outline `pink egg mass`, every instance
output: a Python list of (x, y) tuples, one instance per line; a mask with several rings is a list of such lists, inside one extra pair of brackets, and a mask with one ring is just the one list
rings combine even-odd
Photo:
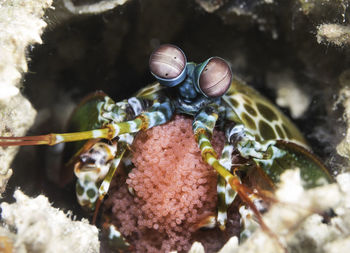
[[(116, 179), (125, 182), (115, 184), (106, 205), (111, 207), (113, 221), (124, 236), (129, 239), (137, 252), (168, 252), (172, 250), (187, 251), (193, 242), (196, 232), (194, 226), (209, 215), (215, 215), (217, 203), (217, 174), (210, 166), (204, 163), (192, 131), (192, 119), (177, 115), (174, 120), (164, 125), (158, 126), (138, 134), (131, 148), (132, 152), (132, 161), (135, 166), (124, 180)], [(214, 131), (212, 142), (216, 152), (220, 154), (224, 144), (224, 134), (218, 131)], [(128, 187), (134, 189), (134, 195), (129, 193)], [(215, 242), (211, 242), (211, 247), (215, 247)]]

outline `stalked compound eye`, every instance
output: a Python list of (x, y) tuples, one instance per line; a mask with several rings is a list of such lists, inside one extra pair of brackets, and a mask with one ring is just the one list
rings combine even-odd
[(198, 81), (199, 87), (203, 94), (208, 97), (219, 97), (225, 94), (230, 86), (232, 78), (232, 73), (228, 63), (224, 60), (218, 57), (213, 57), (208, 60), (206, 65), (201, 68), (200, 76)]
[(150, 58), (149, 63), (150, 69), (152, 74), (158, 79), (161, 84), (171, 87), (176, 85), (183, 81), (186, 76), (186, 70), (185, 72), (186, 64), (186, 59), (185, 55), (181, 49), (173, 45), (169, 44), (162, 45), (153, 52)]

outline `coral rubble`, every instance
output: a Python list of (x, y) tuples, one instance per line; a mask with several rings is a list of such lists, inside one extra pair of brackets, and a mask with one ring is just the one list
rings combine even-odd
[(51, 206), (48, 200), (45, 196), (41, 195), (35, 198), (28, 197), (19, 190), (17, 190), (14, 195), (16, 202), (12, 204), (2, 203), (0, 206), (2, 210), (2, 219), (9, 228), (16, 231), (16, 235), (13, 243), (15, 252), (65, 252), (90, 253), (99, 252), (100, 245), (98, 237), (98, 230), (95, 226), (88, 224), (87, 220), (76, 221), (61, 211)]
[[(31, 125), (33, 124), (36, 113), (29, 101), (19, 92), (20, 83), (23, 73), (28, 72), (27, 61), (27, 47), (36, 43), (42, 43), (41, 35), (47, 23), (42, 20), (45, 10), (51, 6), (53, 0), (32, 0), (28, 1), (14, 0), (6, 0), (0, 2), (0, 29), (1, 33), (0, 40), (0, 135), (5, 136), (10, 134), (15, 135), (24, 135)], [(0, 194), (4, 192), (8, 180), (12, 174), (12, 170), (9, 167), (14, 157), (17, 152), (17, 148), (8, 148), (6, 149), (0, 148)]]

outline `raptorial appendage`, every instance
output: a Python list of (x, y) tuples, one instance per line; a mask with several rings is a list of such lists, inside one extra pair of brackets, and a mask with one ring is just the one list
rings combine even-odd
[(253, 211), (256, 215), (262, 227), (268, 231), (268, 227), (264, 223), (260, 214), (256, 207), (249, 197), (249, 192), (246, 191), (247, 187), (242, 184), (241, 179), (237, 175), (233, 174), (222, 165), (219, 163), (218, 157), (211, 144), (210, 137), (215, 126), (215, 124), (218, 118), (218, 106), (214, 104), (207, 107), (202, 110), (195, 116), (193, 124), (193, 129), (195, 137), (197, 141), (202, 154), (203, 160), (214, 168), (217, 172), (226, 182), (230, 187)]

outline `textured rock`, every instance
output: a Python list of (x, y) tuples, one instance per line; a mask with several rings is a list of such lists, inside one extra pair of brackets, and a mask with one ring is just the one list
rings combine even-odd
[[(23, 194), (21, 191), (17, 190), (14, 195), (17, 202), (12, 204), (4, 203), (0, 205), (2, 212), (2, 221), (9, 227), (17, 232), (14, 238), (14, 248), (15, 252), (65, 252), (88, 253), (99, 252), (98, 230), (94, 225), (89, 225), (87, 220), (78, 221), (72, 220), (71, 214), (66, 214), (50, 205), (47, 198), (42, 195), (35, 198), (31, 198)], [(24, 251), (17, 251), (19, 249)]]
[[(349, 244), (350, 228), (349, 224), (350, 206), (350, 197), (349, 193), (350, 181), (350, 173), (342, 174), (337, 177), (338, 184), (333, 184), (304, 191), (301, 183), (298, 170), (284, 172), (282, 177), (282, 181), (276, 193), (279, 203), (274, 204), (264, 216), (264, 221), (271, 230), (273, 234), (268, 233), (260, 229), (255, 232), (248, 240), (238, 247), (236, 243), (232, 244), (231, 240), (235, 240), (234, 237), (224, 246), (221, 252), (247, 253), (260, 252), (262, 248), (269, 253), (285, 252), (286, 249), (289, 252), (311, 253), (314, 252), (349, 252)], [(334, 210), (337, 216), (330, 218), (330, 221), (324, 222), (323, 217), (319, 214), (329, 211), (330, 207)]]
[(64, 5), (68, 10), (74, 14), (96, 14), (111, 10), (115, 8), (120, 5), (122, 5), (128, 1), (129, 0), (106, 0), (98, 1), (94, 3), (89, 3), (89, 2), (85, 4), (76, 5), (70, 0), (63, 0)]
[(18, 93), (18, 89), (20, 78), (22, 73), (27, 71), (27, 63), (26, 54), (27, 46), (37, 43), (42, 43), (41, 37), (40, 37), (46, 24), (42, 19), (45, 9), (51, 6), (53, 0), (32, 0), (28, 1), (12, 0), (5, 0), (0, 5), (0, 29), (2, 33), (0, 40), (0, 99), (3, 98), (10, 97)]
[(318, 43), (322, 43), (326, 44), (331, 43), (337, 46), (344, 46), (350, 44), (350, 26), (343, 25), (337, 24), (323, 24), (317, 27), (317, 39)]
[[(26, 98), (19, 94), (20, 82), (23, 73), (27, 72), (27, 47), (36, 43), (42, 43), (41, 35), (46, 24), (42, 19), (45, 9), (51, 6), (53, 0), (35, 0), (31, 1), (9, 0), (0, 2), (0, 29), (1, 33), (0, 40), (0, 135), (3, 136), (15, 135), (19, 136), (24, 135), (31, 125), (33, 124), (36, 112)], [(8, 180), (12, 173), (9, 167), (18, 148), (9, 147), (11, 148), (0, 148), (0, 195), (4, 192)]]

